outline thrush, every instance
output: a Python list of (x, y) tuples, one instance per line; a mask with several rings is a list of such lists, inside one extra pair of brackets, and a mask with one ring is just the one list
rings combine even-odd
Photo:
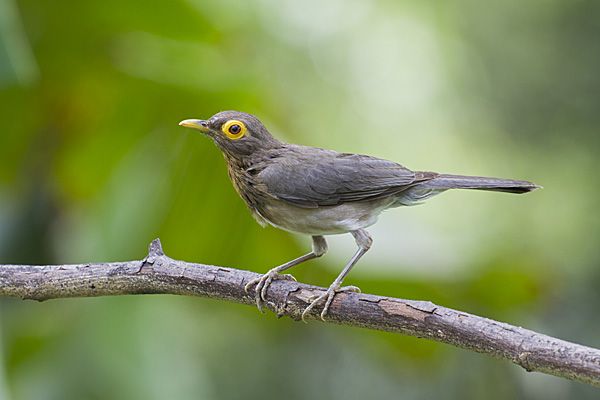
[(540, 187), (528, 181), (486, 177), (454, 175), (423, 171), (413, 171), (395, 162), (359, 154), (341, 153), (320, 148), (285, 143), (273, 137), (261, 122), (253, 115), (236, 111), (222, 111), (206, 120), (186, 119), (178, 125), (196, 129), (210, 137), (222, 152), (226, 161), (229, 176), (237, 192), (247, 205), (255, 219), (263, 226), (267, 224), (288, 231), (312, 236), (312, 251), (277, 267), (271, 269), (264, 275), (247, 283), (244, 290), (249, 291), (255, 284), (254, 295), (257, 306), (261, 312), (266, 300), (268, 286), (276, 279), (296, 280), (290, 275), (281, 273), (301, 263), (324, 255), (327, 250), (326, 235), (352, 233), (358, 248), (325, 293), (313, 299), (302, 313), (303, 320), (319, 305), (324, 304), (319, 316), (324, 320), (337, 293), (348, 291), (360, 292), (356, 286), (342, 286), (342, 282), (356, 263), (371, 248), (372, 238), (365, 229), (377, 222), (378, 216), (386, 209), (419, 204), (431, 197), (450, 189), (471, 189), (515, 193), (519, 194), (529, 192)]

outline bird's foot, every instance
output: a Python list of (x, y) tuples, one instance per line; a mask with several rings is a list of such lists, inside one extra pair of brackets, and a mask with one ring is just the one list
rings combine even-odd
[(325, 303), (323, 309), (320, 314), (321, 320), (325, 322), (325, 318), (336, 294), (342, 292), (349, 292), (360, 293), (361, 291), (358, 287), (354, 286), (349, 286), (341, 287), (338, 285), (334, 284), (329, 287), (325, 293), (315, 298), (308, 306), (303, 312), (301, 317), (302, 321), (306, 323), (306, 317), (310, 312), (315, 307), (325, 299)]
[(257, 306), (260, 312), (264, 312), (263, 307), (266, 301), (266, 296), (268, 288), (273, 280), (284, 280), (297, 281), (292, 275), (288, 274), (278, 274), (277, 268), (273, 268), (263, 275), (250, 281), (246, 284), (244, 288), (247, 293), (252, 285), (256, 285), (255, 292), (255, 298)]

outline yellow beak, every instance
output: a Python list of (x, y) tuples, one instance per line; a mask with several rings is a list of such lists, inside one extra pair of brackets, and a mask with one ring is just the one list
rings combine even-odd
[(209, 129), (205, 120), (191, 119), (187, 119), (180, 122), (179, 121), (179, 126), (181, 126), (196, 129), (204, 133), (208, 133), (210, 129)]

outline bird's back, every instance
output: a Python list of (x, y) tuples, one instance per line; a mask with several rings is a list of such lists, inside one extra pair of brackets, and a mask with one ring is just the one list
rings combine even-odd
[(272, 197), (289, 202), (303, 208), (313, 208), (336, 205), (353, 202), (365, 201), (389, 197), (415, 183), (433, 177), (433, 173), (416, 173), (394, 162), (360, 154), (339, 153), (331, 150), (295, 145), (287, 145), (284, 149), (271, 159), (257, 176), (258, 180), (265, 185)]

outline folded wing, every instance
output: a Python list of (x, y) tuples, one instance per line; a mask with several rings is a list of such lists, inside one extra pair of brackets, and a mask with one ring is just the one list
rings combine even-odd
[(434, 173), (416, 173), (394, 162), (363, 155), (340, 153), (327, 150), (311, 148), (308, 152), (303, 152), (301, 146), (296, 146), (284, 156), (272, 160), (267, 167), (258, 174), (258, 180), (265, 185), (269, 194), (276, 198), (304, 208), (314, 208), (322, 206), (331, 206), (349, 202), (361, 201), (385, 197), (396, 194), (415, 183), (435, 177)]

